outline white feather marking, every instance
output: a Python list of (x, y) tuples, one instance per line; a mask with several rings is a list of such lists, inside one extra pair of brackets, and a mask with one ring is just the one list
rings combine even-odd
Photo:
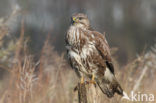
[(79, 56), (80, 55), (75, 52), (71, 50), (69, 52), (69, 56), (70, 58), (74, 58), (78, 63), (81, 67), (79, 67), (80, 70), (86, 73), (87, 73), (87, 72), (83, 65), (82, 66), (81, 57)]
[(77, 28), (77, 34), (76, 35), (78, 40), (79, 36), (79, 30)]
[(75, 34), (76, 34), (74, 29), (73, 32), (73, 43), (75, 40)]
[(74, 51), (70, 50), (69, 52), (69, 56), (72, 58), (75, 58), (80, 59), (80, 56), (76, 53)]
[(95, 50), (95, 46), (94, 45), (93, 46), (91, 42), (90, 44), (86, 45), (82, 48), (82, 50), (81, 54), (80, 54), (82, 58), (87, 58), (88, 55), (89, 57), (94, 50)]
[(91, 37), (94, 38), (94, 35), (92, 33)]
[(114, 77), (114, 76), (111, 72), (107, 66), (106, 69), (104, 76), (105, 78), (106, 79), (110, 81), (113, 81)]

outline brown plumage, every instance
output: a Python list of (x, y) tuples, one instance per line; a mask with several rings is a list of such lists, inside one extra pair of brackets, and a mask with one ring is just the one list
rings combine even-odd
[(72, 16), (71, 24), (65, 37), (67, 52), (68, 58), (70, 63), (72, 67), (76, 72), (79, 77), (83, 77), (91, 79), (94, 75), (95, 77), (95, 81), (98, 85), (104, 94), (105, 94), (109, 97), (113, 97), (115, 93), (118, 93), (119, 95), (123, 95), (123, 91), (120, 85), (117, 81), (115, 77), (114, 68), (112, 63), (110, 51), (109, 46), (107, 42), (105, 36), (100, 33), (91, 29), (90, 23), (86, 15), (81, 13), (79, 13)]

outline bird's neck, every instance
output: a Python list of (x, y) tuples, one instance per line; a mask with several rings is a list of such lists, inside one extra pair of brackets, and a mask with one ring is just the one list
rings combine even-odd
[(77, 28), (79, 28), (83, 30), (89, 30), (90, 26), (89, 26), (82, 24), (78, 23), (80, 24), (77, 24), (73, 25)]

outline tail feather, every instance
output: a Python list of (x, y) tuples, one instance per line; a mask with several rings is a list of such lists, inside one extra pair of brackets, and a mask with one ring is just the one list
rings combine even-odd
[(123, 96), (123, 90), (118, 82), (116, 89), (115, 87), (115, 89), (116, 93), (122, 96)]
[(119, 94), (119, 95), (123, 96), (123, 90), (120, 85), (117, 81), (116, 81), (112, 83), (100, 82), (102, 83), (97, 82), (98, 85), (103, 93), (107, 95), (107, 97), (111, 98), (112, 97), (113, 97), (115, 93)]

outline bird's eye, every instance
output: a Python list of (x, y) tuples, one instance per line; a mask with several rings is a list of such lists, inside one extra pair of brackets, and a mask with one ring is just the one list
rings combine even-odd
[(79, 20), (82, 20), (84, 18), (80, 17), (79, 16)]

